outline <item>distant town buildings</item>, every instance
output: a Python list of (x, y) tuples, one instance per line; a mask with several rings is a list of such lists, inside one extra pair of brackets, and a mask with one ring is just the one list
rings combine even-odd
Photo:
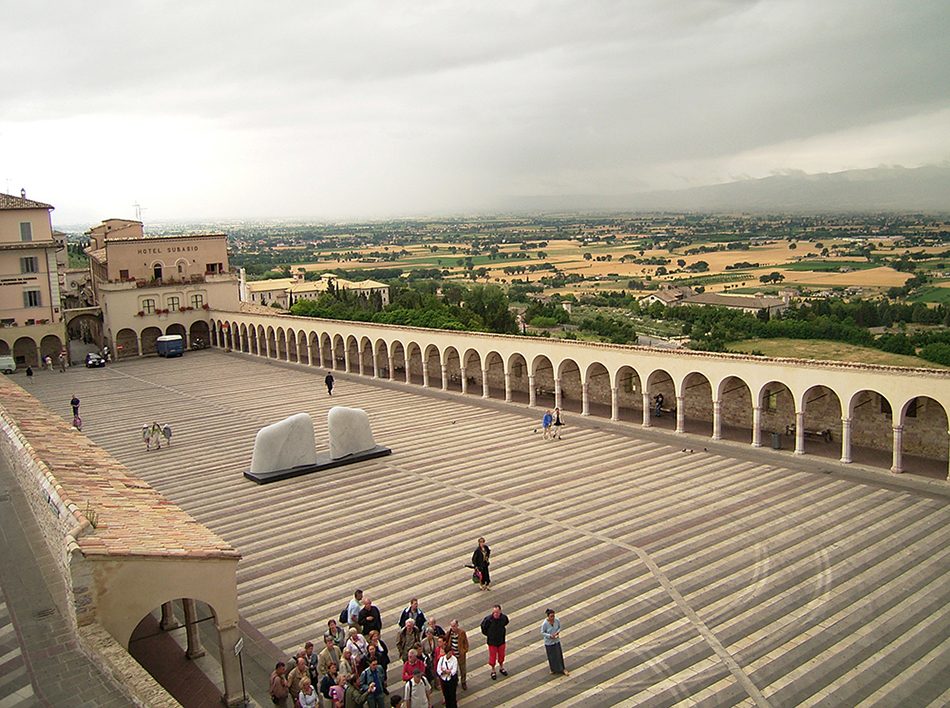
[(243, 301), (253, 304), (268, 306), (275, 304), (282, 308), (287, 309), (299, 299), (304, 299), (316, 301), (320, 296), (333, 288), (368, 297), (378, 294), (383, 308), (390, 303), (390, 291), (388, 285), (371, 280), (353, 281), (331, 274), (325, 273), (317, 280), (306, 280), (304, 272), (299, 272), (293, 277), (246, 282), (242, 281), (241, 291)]
[(715, 306), (755, 313), (766, 309), (771, 316), (785, 311), (790, 303), (788, 295), (781, 297), (772, 297), (761, 295), (746, 295), (713, 293), (709, 292), (695, 293), (690, 287), (669, 287), (649, 294), (638, 301), (643, 305), (651, 305), (658, 302), (666, 306), (699, 305)]

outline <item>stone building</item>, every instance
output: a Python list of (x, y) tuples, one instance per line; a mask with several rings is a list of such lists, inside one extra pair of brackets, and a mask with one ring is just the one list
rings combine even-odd
[(65, 242), (52, 230), (50, 213), (54, 206), (6, 194), (0, 194), (0, 355), (13, 355), (19, 367), (36, 366), (44, 355), (56, 359), (65, 346), (66, 334), (60, 299), (59, 268), (65, 265)]
[[(110, 219), (88, 231), (90, 268), (96, 301), (101, 310), (102, 334), (101, 343), (109, 346), (118, 358), (155, 353), (155, 342), (159, 336), (180, 334), (187, 345), (196, 338), (209, 341), (208, 311), (211, 307), (236, 310), (239, 305), (239, 277), (229, 271), (226, 234), (145, 235), (142, 222), (118, 219)], [(85, 313), (94, 318), (98, 313)]]
[(305, 280), (305, 274), (302, 270), (293, 277), (246, 282), (242, 286), (242, 300), (252, 304), (268, 306), (274, 304), (286, 310), (299, 299), (317, 300), (320, 296), (334, 287), (354, 294), (371, 297), (377, 294), (384, 308), (390, 301), (389, 286), (372, 280), (353, 281), (327, 273), (322, 274), (319, 280)]

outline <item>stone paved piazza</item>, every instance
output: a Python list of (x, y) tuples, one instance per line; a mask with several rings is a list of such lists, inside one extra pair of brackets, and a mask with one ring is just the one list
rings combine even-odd
[[(470, 635), (469, 690), (461, 694), (462, 706), (946, 706), (950, 700), (950, 506), (946, 484), (742, 445), (571, 416), (562, 441), (542, 442), (539, 409), (337, 373), (332, 399), (323, 386), (323, 370), (209, 350), (174, 359), (128, 360), (103, 369), (38, 372), (31, 392), (67, 419), (71, 394), (81, 398), (85, 434), (242, 553), (237, 583), (241, 615), (286, 656), (319, 635), (359, 585), (383, 612), (385, 640), (395, 656), (396, 619), (412, 595), (443, 626), (456, 617)], [(394, 450), (388, 457), (263, 486), (244, 480), (257, 430), (297, 412), (307, 412), (315, 421), (318, 452), (326, 448), (326, 412), (332, 404), (366, 409), (377, 442)], [(491, 682), (478, 623), (497, 602), (509, 616), (507, 677)], [(569, 678), (549, 676), (539, 632), (545, 606), (559, 611)], [(493, 548), (493, 591), (481, 592), (463, 568), (481, 534)], [(140, 426), (151, 421), (172, 425), (172, 447), (146, 453)]]

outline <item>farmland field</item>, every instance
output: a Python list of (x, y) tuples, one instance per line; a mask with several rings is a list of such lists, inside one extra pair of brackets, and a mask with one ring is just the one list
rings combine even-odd
[(823, 340), (782, 339), (750, 340), (727, 344), (728, 350), (746, 353), (757, 351), (766, 356), (876, 364), (881, 365), (940, 369), (945, 367), (916, 357), (889, 353), (871, 348), (857, 346), (840, 342)]

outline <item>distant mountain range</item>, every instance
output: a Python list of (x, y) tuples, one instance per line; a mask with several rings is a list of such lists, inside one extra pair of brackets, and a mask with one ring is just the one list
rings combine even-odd
[(950, 166), (931, 165), (917, 168), (887, 167), (831, 173), (810, 174), (794, 171), (768, 177), (694, 188), (609, 196), (573, 195), (558, 197), (528, 197), (511, 199), (505, 210), (527, 212), (608, 211), (733, 212), (774, 213), (908, 212), (950, 213)]

